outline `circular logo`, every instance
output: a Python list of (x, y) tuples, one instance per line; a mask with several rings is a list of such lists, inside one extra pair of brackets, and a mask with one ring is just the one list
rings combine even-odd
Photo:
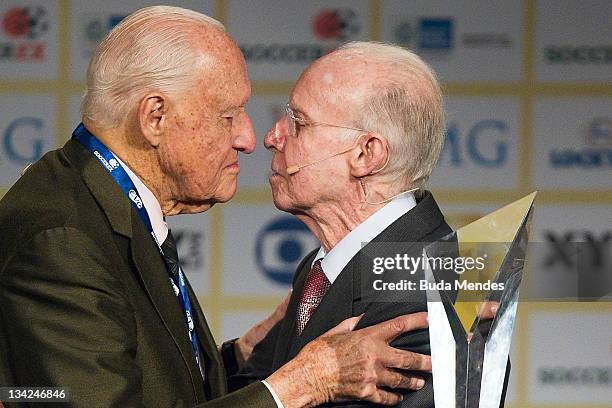
[(273, 220), (262, 229), (257, 235), (255, 252), (257, 267), (270, 279), (275, 282), (283, 285), (287, 285), (291, 284), (295, 270), (299, 262), (311, 250), (317, 246), (317, 241), (303, 223), (293, 217), (288, 216), (284, 216)]
[(38, 38), (47, 31), (49, 24), (47, 18), (47, 14), (45, 9), (41, 7), (15, 7), (7, 11), (2, 20), (2, 26), (4, 31), (9, 38), (19, 38), (23, 37), (33, 39)]
[(360, 29), (356, 12), (350, 9), (329, 9), (325, 8), (314, 17), (312, 25), (313, 31), (318, 38), (325, 40), (345, 40), (359, 33)]

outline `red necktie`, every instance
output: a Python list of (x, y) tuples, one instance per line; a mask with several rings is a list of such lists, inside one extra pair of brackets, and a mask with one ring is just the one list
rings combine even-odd
[(330, 282), (324, 273), (321, 264), (321, 258), (315, 262), (306, 279), (303, 293), (301, 295), (297, 311), (297, 327), (298, 335), (300, 335), (315, 310), (321, 302), (326, 293), (331, 286)]

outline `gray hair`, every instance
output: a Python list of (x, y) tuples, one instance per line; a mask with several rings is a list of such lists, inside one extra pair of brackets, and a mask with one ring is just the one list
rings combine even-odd
[(106, 128), (115, 127), (122, 123), (129, 110), (144, 92), (154, 90), (171, 94), (186, 90), (193, 82), (197, 67), (209, 62), (210, 58), (197, 51), (193, 39), (194, 26), (214, 26), (224, 31), (223, 25), (215, 19), (194, 11), (177, 7), (165, 6), (154, 6), (141, 9), (129, 15), (109, 33), (105, 39), (99, 44), (87, 70), (87, 88), (81, 106), (81, 114), (101, 127)]
[(388, 67), (368, 98), (358, 106), (356, 122), (361, 128), (378, 133), (387, 138), (390, 148), (390, 157), (388, 165), (378, 174), (399, 189), (409, 187), (423, 187), (433, 170), (441, 152), (444, 141), (445, 120), (441, 88), (434, 72), (422, 59), (412, 52), (396, 45), (372, 42), (351, 42), (340, 47), (336, 52), (374, 61)]

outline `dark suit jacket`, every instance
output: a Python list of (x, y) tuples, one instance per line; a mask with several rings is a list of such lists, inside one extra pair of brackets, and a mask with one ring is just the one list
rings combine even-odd
[(71, 140), (61, 149), (48, 153), (22, 176), (0, 202), (0, 385), (67, 387), (71, 394), (72, 406), (95, 407), (178, 406), (187, 407), (199, 404), (203, 407), (276, 407), (271, 395), (261, 382), (256, 383), (227, 396), (226, 374), (215, 343), (193, 291), (189, 288), (206, 369), (204, 383), (194, 361), (192, 348), (179, 305), (170, 285), (164, 262), (140, 218), (113, 179), (92, 155), (76, 141)]
[[(380, 256), (392, 256), (400, 250), (408, 255), (419, 257), (426, 243), (435, 241), (452, 232), (430, 192), (425, 192), (422, 198), (418, 199), (417, 206), (397, 220), (367, 245), (346, 265), (317, 308), (300, 336), (296, 334), (295, 317), (298, 304), (315, 252), (306, 257), (299, 266), (294, 281), (294, 289), (285, 318), (273, 328), (266, 338), (256, 347), (252, 356), (242, 371), (230, 379), (230, 387), (235, 388), (260, 378), (264, 378), (296, 355), (307, 343), (334, 327), (345, 319), (365, 313), (356, 329), (366, 327), (405, 314), (418, 312), (427, 310), (425, 295), (412, 292), (385, 293), (373, 298), (363, 289), (370, 284), (366, 280), (372, 277), (372, 264), (368, 258), (373, 254)], [(420, 330), (399, 336), (392, 344), (393, 346), (429, 354), (428, 330)], [(403, 402), (400, 406), (416, 408), (433, 407), (433, 394), (431, 376), (427, 376), (425, 386), (421, 391), (405, 393)], [(420, 271), (407, 279), (419, 280), (423, 278), (422, 271)], [(339, 406), (362, 406), (365, 404), (346, 403)]]

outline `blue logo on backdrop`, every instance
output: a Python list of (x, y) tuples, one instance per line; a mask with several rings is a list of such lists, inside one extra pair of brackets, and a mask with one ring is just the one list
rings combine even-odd
[(81, 54), (84, 58), (88, 59), (92, 57), (97, 46), (111, 30), (125, 18), (125, 15), (117, 15), (113, 14), (109, 15), (105, 14), (97, 14), (93, 15), (84, 15), (80, 17), (83, 21), (82, 32), (82, 47)]
[(419, 35), (418, 48), (421, 50), (448, 50), (452, 48), (453, 44), (453, 21), (449, 19), (423, 19), (419, 21)]
[(37, 137), (26, 138), (22, 132), (31, 133), (24, 128), (34, 129), (33, 134), (39, 135), (39, 131), (43, 129), (44, 124), (42, 119), (33, 117), (18, 118), (9, 123), (3, 135), (3, 147), (9, 160), (19, 165), (25, 165), (30, 162), (34, 162), (40, 159), (43, 153), (43, 140)]
[(304, 256), (318, 245), (317, 241), (303, 223), (291, 216), (283, 216), (274, 219), (263, 228), (257, 235), (255, 252), (257, 265), (264, 273), (268, 278), (277, 283), (284, 285), (290, 285), (292, 281), (295, 269)]
[(84, 30), (87, 40), (88, 40), (96, 44), (102, 40), (109, 32), (125, 18), (125, 15), (106, 15), (104, 16), (97, 16), (85, 22)]
[(450, 52), (454, 46), (454, 20), (447, 18), (418, 18), (416, 19), (403, 21), (396, 25), (393, 32), (395, 37), (395, 41), (404, 46), (422, 51), (443, 52)]
[(508, 126), (504, 121), (493, 119), (489, 120), (485, 120), (475, 123), (467, 132), (463, 138), (460, 132), (459, 125), (455, 122), (451, 122), (446, 132), (446, 138), (444, 148), (441, 156), (441, 160), (448, 160), (450, 165), (454, 167), (461, 167), (466, 160), (470, 161), (479, 166), (487, 168), (500, 168), (507, 162), (508, 156), (508, 143), (506, 139), (508, 138)]
[(549, 151), (549, 161), (552, 168), (574, 168), (591, 169), (608, 168), (612, 166), (612, 119), (605, 117), (595, 117), (586, 125), (585, 138), (585, 142), (586, 146), (582, 148), (556, 148)]

